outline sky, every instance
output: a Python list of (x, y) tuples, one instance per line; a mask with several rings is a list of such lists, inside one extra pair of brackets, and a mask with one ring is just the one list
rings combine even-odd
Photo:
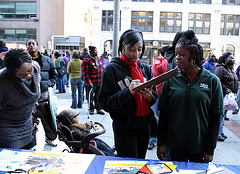
[(64, 35), (67, 36), (83, 36), (84, 38), (84, 33), (85, 33), (88, 26), (84, 21), (84, 14), (87, 13), (88, 10), (90, 6), (90, 2), (92, 1), (84, 0), (65, 0), (65, 18)]

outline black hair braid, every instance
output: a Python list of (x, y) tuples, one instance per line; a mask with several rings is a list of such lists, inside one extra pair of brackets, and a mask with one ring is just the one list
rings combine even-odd
[(195, 33), (191, 30), (187, 30), (183, 35), (178, 42), (178, 44), (186, 47), (190, 52), (190, 54), (191, 56), (189, 61), (193, 60), (193, 65), (196, 66), (200, 68), (202, 67), (202, 61), (204, 60), (203, 55), (203, 50), (200, 44), (198, 44), (198, 40), (195, 35)]
[(27, 52), (23, 49), (12, 49), (6, 53), (4, 60), (4, 64), (8, 71), (10, 71), (14, 72), (18, 71), (20, 67), (23, 63), (27, 62), (31, 63), (32, 61), (31, 57), (28, 52)]

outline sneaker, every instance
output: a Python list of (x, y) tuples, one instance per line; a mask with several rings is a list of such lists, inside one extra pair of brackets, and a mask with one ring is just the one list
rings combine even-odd
[(226, 139), (224, 138), (223, 137), (219, 135), (217, 140), (220, 141), (224, 141)]
[(227, 136), (223, 133), (220, 135), (225, 139), (227, 139)]
[(70, 108), (75, 109), (77, 109), (77, 107), (70, 106)]
[(229, 121), (229, 117), (225, 117), (225, 120), (228, 121)]
[(54, 141), (47, 139), (45, 141), (47, 144), (52, 146), (55, 147), (58, 145), (52, 142)]
[(57, 92), (54, 93), (56, 94), (60, 94), (64, 92), (57, 91)]
[(93, 115), (94, 113), (93, 109), (92, 111), (91, 109), (89, 112), (90, 115)]
[(152, 142), (148, 144), (148, 150), (152, 150), (155, 145), (154, 146), (154, 142), (153, 144)]
[(235, 110), (231, 113), (234, 114), (238, 114), (238, 110)]
[(105, 112), (101, 110), (99, 110), (98, 109), (97, 114), (104, 115), (105, 115)]

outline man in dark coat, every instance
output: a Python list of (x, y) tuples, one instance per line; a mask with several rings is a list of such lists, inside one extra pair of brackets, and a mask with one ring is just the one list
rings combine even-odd
[(26, 43), (27, 50), (30, 55), (31, 55), (32, 59), (38, 62), (41, 68), (41, 73), (40, 71), (41, 79), (40, 83), (41, 95), (39, 101), (38, 100), (39, 104), (37, 108), (39, 110), (41, 114), (36, 116), (41, 117), (41, 119), (46, 136), (46, 143), (52, 146), (57, 146), (52, 141), (56, 139), (57, 135), (57, 134), (53, 127), (51, 113), (48, 106), (48, 88), (50, 87), (54, 87), (55, 83), (56, 85), (57, 73), (56, 68), (54, 63), (52, 59), (48, 57), (41, 54), (38, 50), (38, 42), (34, 39), (28, 39)]

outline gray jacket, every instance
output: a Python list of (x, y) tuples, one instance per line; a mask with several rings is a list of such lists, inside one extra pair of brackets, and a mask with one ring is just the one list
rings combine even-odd
[(32, 112), (36, 102), (37, 102), (40, 93), (39, 88), (39, 77), (40, 77), (39, 73), (40, 69), (37, 63), (33, 62), (34, 71), (32, 78), (32, 88), (31, 90), (25, 85), (23, 81), (15, 76), (14, 73), (8, 72), (6, 68), (0, 73), (0, 129), (0, 148), (21, 148), (28, 144), (32, 141)]
[(49, 86), (50, 87), (54, 87), (55, 83), (56, 85), (57, 73), (56, 68), (54, 63), (52, 59), (48, 57), (43, 55), (39, 52), (39, 57), (41, 61), (42, 62), (38, 62), (41, 68), (41, 80), (40, 85), (41, 91), (42, 93), (48, 91)]

